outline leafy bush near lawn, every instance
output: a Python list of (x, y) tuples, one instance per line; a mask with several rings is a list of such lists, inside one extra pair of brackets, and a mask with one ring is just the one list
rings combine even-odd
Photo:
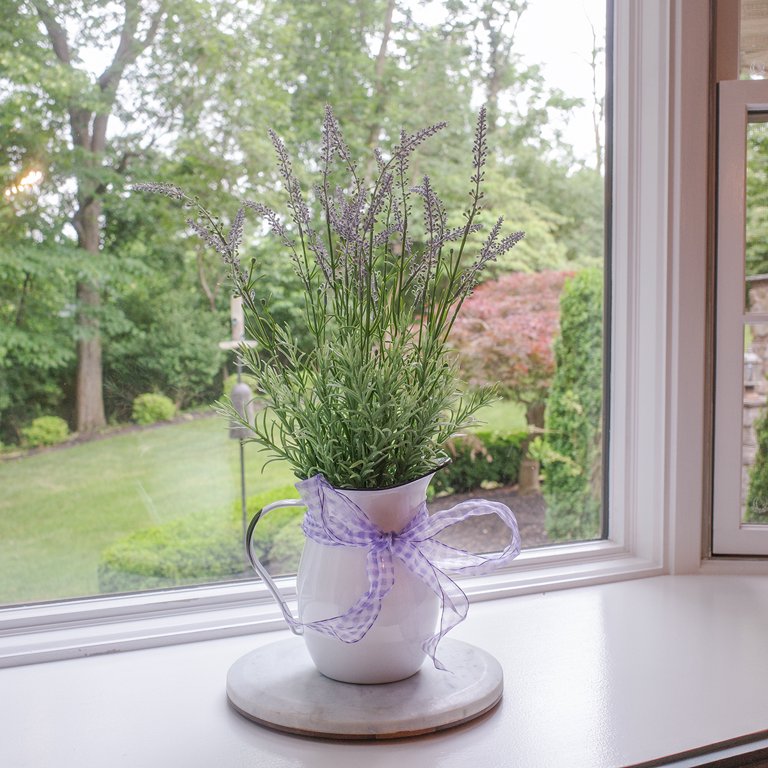
[[(295, 571), (303, 546), (304, 538), (301, 526), (305, 507), (287, 507), (273, 510), (260, 519), (256, 525), (253, 537), (254, 548), (259, 559), (275, 574)], [(300, 498), (294, 486), (285, 487), (253, 495), (247, 499), (247, 517), (249, 521), (265, 506), (279, 500)], [(239, 520), (241, 512), (240, 504), (236, 504), (234, 508)]]
[(503, 485), (517, 482), (520, 463), (523, 457), (526, 442), (529, 436), (527, 431), (504, 433), (482, 431), (463, 436), (450, 441), (447, 448), (451, 458), (451, 464), (437, 473), (431, 484), (435, 493), (461, 493), (471, 491), (490, 483)]
[(141, 530), (112, 545), (103, 552), (98, 568), (99, 588), (101, 592), (117, 592), (163, 588), (207, 581), (234, 578), (243, 573), (244, 565), (239, 527), (232, 522), (226, 522), (206, 514), (200, 514), (184, 519), (176, 520)]
[(145, 393), (136, 397), (133, 402), (132, 411), (132, 418), (138, 424), (143, 425), (147, 425), (162, 421), (171, 420), (176, 414), (176, 407), (172, 400), (165, 395), (154, 393)]
[[(246, 566), (242, 538), (241, 507), (237, 502), (226, 516), (203, 513), (143, 529), (113, 544), (102, 553), (98, 569), (99, 590), (103, 593), (156, 589), (192, 584), (235, 579), (252, 573), (250, 566)], [(254, 546), (258, 557), (274, 575), (295, 570), (303, 545), (303, 535), (299, 526), (304, 510), (298, 507), (276, 510), (267, 515), (257, 524), (254, 536)], [(292, 485), (253, 495), (247, 500), (248, 518), (268, 504), (278, 500), (298, 497)]]
[(69, 429), (66, 421), (60, 417), (54, 416), (43, 416), (34, 419), (30, 424), (21, 430), (25, 444), (31, 447), (51, 446), (65, 441), (69, 435)]

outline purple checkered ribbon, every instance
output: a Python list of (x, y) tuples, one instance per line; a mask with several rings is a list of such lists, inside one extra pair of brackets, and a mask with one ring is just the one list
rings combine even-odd
[[(424, 651), (432, 658), (436, 668), (445, 669), (436, 658), (437, 645), (445, 634), (466, 618), (469, 602), (464, 592), (444, 571), (465, 575), (478, 575), (487, 573), (510, 562), (520, 551), (520, 537), (515, 516), (508, 507), (500, 503), (483, 500), (469, 500), (430, 516), (427, 511), (426, 503), (422, 503), (412, 521), (398, 533), (384, 533), (374, 525), (357, 505), (341, 492), (333, 488), (322, 475), (317, 475), (296, 485), (307, 509), (302, 528), (305, 535), (314, 541), (327, 546), (349, 546), (367, 549), (366, 567), (369, 585), (367, 591), (344, 614), (302, 625), (292, 619), (292, 628), (307, 627), (346, 643), (357, 643), (368, 633), (380, 612), (382, 601), (394, 586), (394, 561), (395, 557), (438, 596), (441, 605), (439, 631), (423, 644)], [(475, 554), (443, 544), (434, 538), (442, 530), (466, 519), (487, 514), (496, 514), (511, 531), (511, 541), (502, 552), (482, 555)]]

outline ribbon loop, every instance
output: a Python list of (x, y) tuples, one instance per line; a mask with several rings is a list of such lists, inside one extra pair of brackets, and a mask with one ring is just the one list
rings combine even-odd
[[(440, 601), (440, 630), (424, 642), (423, 647), (437, 669), (445, 669), (436, 657), (437, 646), (444, 635), (466, 618), (469, 602), (461, 588), (446, 574), (446, 570), (463, 575), (483, 574), (508, 563), (519, 554), (521, 544), (517, 522), (511, 510), (501, 503), (482, 500), (467, 501), (429, 516), (425, 502), (421, 504), (411, 522), (398, 533), (380, 531), (368, 518), (362, 510), (340, 491), (333, 488), (322, 475), (316, 475), (296, 485), (307, 507), (302, 527), (306, 537), (326, 546), (349, 546), (367, 549), (366, 570), (369, 584), (365, 593), (343, 614), (303, 625), (346, 643), (359, 642), (370, 630), (379, 614), (382, 601), (391, 590), (395, 582), (394, 557), (437, 595)], [(510, 542), (501, 553), (475, 554), (438, 542), (434, 537), (446, 528), (471, 517), (496, 514), (512, 532)]]

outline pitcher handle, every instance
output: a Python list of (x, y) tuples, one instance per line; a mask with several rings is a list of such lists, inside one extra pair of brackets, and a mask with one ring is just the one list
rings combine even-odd
[(303, 626), (293, 615), (274, 581), (266, 569), (261, 563), (255, 553), (253, 543), (253, 536), (257, 522), (268, 513), (277, 508), (292, 507), (306, 507), (305, 501), (297, 500), (283, 500), (274, 502), (264, 507), (254, 516), (249, 525), (246, 533), (245, 542), (247, 556), (254, 570), (259, 574), (279, 605), (283, 615), (291, 631), (297, 635), (303, 635)]

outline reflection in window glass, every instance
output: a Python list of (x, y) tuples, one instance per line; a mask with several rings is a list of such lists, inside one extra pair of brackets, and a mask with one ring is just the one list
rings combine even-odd
[(744, 338), (742, 470), (742, 518), (744, 522), (762, 524), (768, 523), (768, 412), (766, 408), (768, 385), (768, 319), (768, 163), (768, 125), (765, 114), (750, 113), (747, 129), (747, 156), (745, 244), (745, 295)]
[[(768, 523), (768, 420), (766, 416), (766, 406), (768, 391), (766, 380), (766, 363), (768, 352), (768, 323), (750, 323), (745, 326), (744, 343), (743, 403), (742, 416), (743, 425), (742, 440), (742, 520), (751, 523)], [(768, 277), (753, 288), (755, 302), (760, 303), (768, 298)]]
[(740, 17), (740, 44), (739, 48), (740, 68), (740, 79), (764, 79), (768, 74), (768, 7), (763, 0), (741, 0)]
[[(168, 18), (142, 17), (134, 34), (138, 58), (113, 61), (123, 20), (116, 5), (96, 11), (92, 2), (61, 3), (57, 27), (23, 4), (6, 32), (17, 55), (0, 65), (0, 185), (0, 605), (251, 578), (242, 550), (243, 523), (268, 502), (295, 496), (291, 470), (238, 439), (210, 406), (238, 385), (259, 388), (237, 365), (231, 342), (242, 334), (219, 259), (186, 232), (183, 213), (166, 199), (130, 194), (131, 183), (161, 180), (181, 185), (227, 219), (235, 213), (234, 197), (249, 197), (283, 210), (267, 129), (275, 128), (304, 170), (316, 159), (324, 105), (331, 103), (362, 173), (370, 173), (373, 146), (396, 143), (401, 126), (410, 132), (444, 119), (450, 124), (439, 141), (424, 145), (411, 178), (428, 173), (452, 213), (464, 210), (475, 113), (482, 102), (490, 111), (487, 207), (526, 234), (526, 240), (490, 269), (469, 302), (452, 339), (469, 382), (499, 381), (502, 399), (481, 416), (485, 424), (447, 446), (454, 463), (433, 481), (432, 510), (478, 494), (507, 503), (519, 516), (524, 548), (602, 536), (603, 212), (605, 161), (605, 1), (557, 0), (499, 3), (333, 0), (319, 5), (282, 0), (243, 4), (220, 0)], [(294, 331), (301, 290), (278, 243), (253, 227), (246, 246), (259, 261), (280, 321)], [(294, 572), (301, 550), (300, 511), (287, 509), (264, 518), (255, 535), (260, 556), (275, 574)], [(490, 518), (450, 533), (452, 544), (479, 551), (496, 550), (504, 543)], [(66, 34), (72, 57), (50, 43), (53, 32)]]

